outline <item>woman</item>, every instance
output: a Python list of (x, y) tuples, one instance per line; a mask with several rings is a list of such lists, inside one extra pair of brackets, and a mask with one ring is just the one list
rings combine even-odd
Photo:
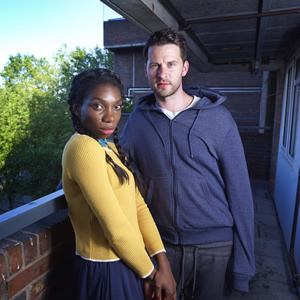
[[(123, 87), (119, 78), (112, 72), (105, 69), (98, 68), (92, 70), (84, 71), (73, 79), (68, 100), (73, 125), (76, 132), (66, 144), (62, 158), (63, 174), (62, 178), (64, 191), (68, 205), (70, 218), (76, 236), (76, 255), (73, 288), (74, 295), (73, 299), (90, 300), (154, 299), (176, 299), (175, 284), (162, 242), (155, 224), (143, 199), (140, 194), (135, 182), (140, 186), (138, 177), (134, 176), (129, 163), (118, 142), (116, 128), (121, 116), (122, 96)], [(109, 143), (105, 140), (114, 132), (114, 143)], [(149, 255), (154, 257), (158, 266), (158, 270), (154, 267)], [(142, 286), (144, 281), (144, 295)]]

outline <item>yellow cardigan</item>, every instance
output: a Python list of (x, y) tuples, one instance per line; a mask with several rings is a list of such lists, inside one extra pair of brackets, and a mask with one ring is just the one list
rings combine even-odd
[[(65, 146), (62, 158), (62, 164), (63, 172), (62, 176), (64, 193), (67, 201), (70, 219), (75, 232), (77, 254), (88, 260), (104, 262), (115, 261), (121, 259), (142, 278), (146, 277), (153, 271), (153, 265), (146, 251), (152, 256), (159, 252), (165, 251), (158, 231), (146, 204), (135, 186), (134, 178), (132, 174), (122, 163), (114, 152), (107, 148), (103, 148), (97, 141), (88, 136), (75, 133), (70, 139)], [(109, 154), (113, 161), (126, 170), (129, 176), (129, 183), (120, 184), (119, 180), (112, 166), (105, 161), (105, 150)], [(117, 151), (114, 144), (109, 143), (110, 147)]]

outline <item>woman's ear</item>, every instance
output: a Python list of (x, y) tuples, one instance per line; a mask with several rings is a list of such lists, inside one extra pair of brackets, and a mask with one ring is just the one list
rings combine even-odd
[(81, 106), (78, 104), (74, 104), (72, 108), (74, 113), (77, 117), (80, 117)]

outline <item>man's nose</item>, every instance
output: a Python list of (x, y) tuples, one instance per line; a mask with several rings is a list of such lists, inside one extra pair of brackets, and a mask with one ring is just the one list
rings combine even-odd
[(163, 79), (163, 78), (167, 77), (167, 68), (164, 66), (160, 66), (159, 71), (158, 73), (159, 77)]

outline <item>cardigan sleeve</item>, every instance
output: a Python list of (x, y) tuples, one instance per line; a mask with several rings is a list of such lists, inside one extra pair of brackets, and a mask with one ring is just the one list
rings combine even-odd
[(153, 265), (145, 249), (145, 245), (135, 229), (128, 220), (120, 206), (109, 180), (107, 173), (107, 165), (105, 156), (105, 152), (96, 141), (89, 137), (85, 136), (81, 136), (81, 138), (74, 140), (72, 144), (69, 148), (68, 166), (73, 179), (77, 182), (90, 208), (97, 218), (102, 228), (106, 238), (109, 242), (111, 246), (122, 260), (140, 276), (145, 277), (149, 275), (153, 269)]
[(143, 237), (146, 247), (147, 251), (149, 252), (150, 256), (154, 256), (156, 254), (160, 252), (165, 252), (165, 250), (159, 233), (155, 223), (149, 210), (147, 205), (144, 200), (139, 191), (136, 187), (136, 197), (137, 211), (139, 227)]

